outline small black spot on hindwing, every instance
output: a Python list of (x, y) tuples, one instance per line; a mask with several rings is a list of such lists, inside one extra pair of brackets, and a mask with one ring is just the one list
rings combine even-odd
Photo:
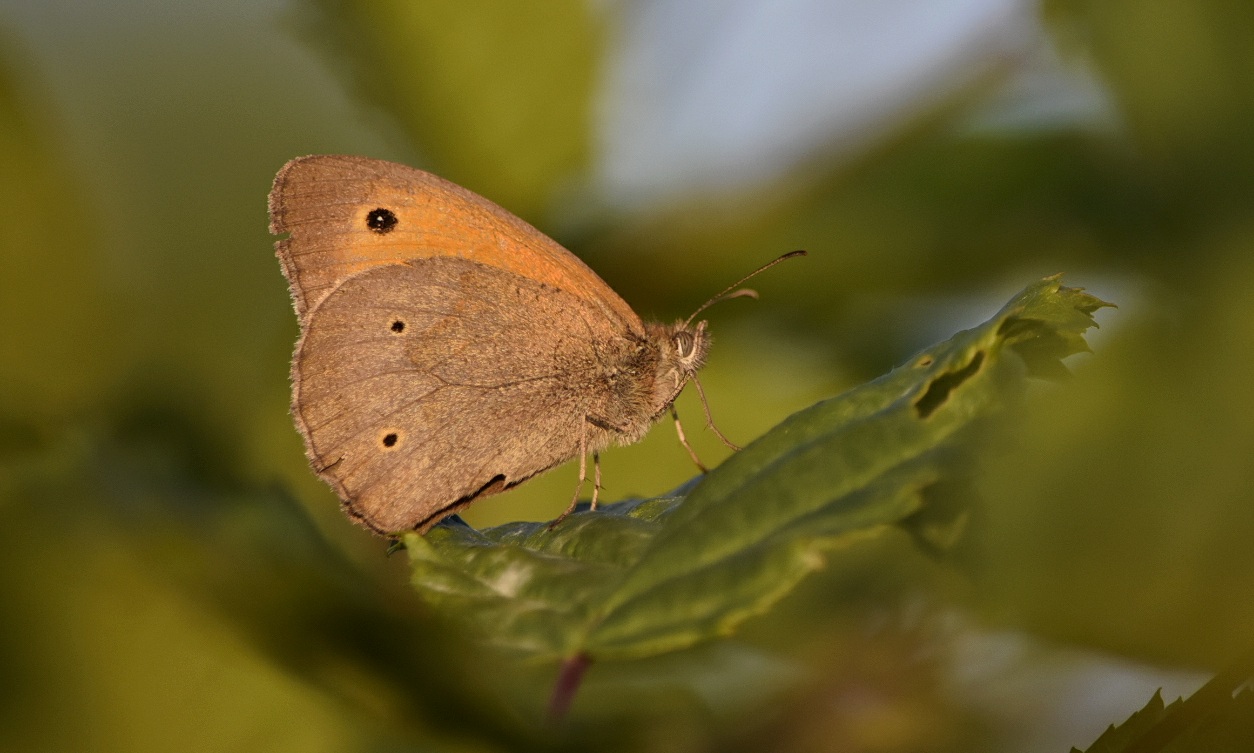
[(386, 450), (394, 449), (398, 444), (400, 440), (400, 431), (393, 429), (387, 429), (379, 436), (379, 444)]
[(398, 334), (403, 332), (406, 326), (404, 321), (399, 319), (393, 321), (390, 326), (391, 331)]
[(385, 208), (376, 208), (368, 213), (366, 217), (366, 224), (369, 229), (378, 234), (385, 234), (392, 231), (398, 223), (398, 219), (393, 211)]

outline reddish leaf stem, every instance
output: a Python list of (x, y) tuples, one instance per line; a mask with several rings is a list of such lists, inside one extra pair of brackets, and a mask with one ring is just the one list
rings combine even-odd
[(585, 653), (580, 653), (565, 660), (562, 665), (558, 675), (550, 699), (548, 709), (548, 718), (551, 724), (560, 723), (565, 717), (580, 685), (585, 672), (592, 662), (591, 657)]

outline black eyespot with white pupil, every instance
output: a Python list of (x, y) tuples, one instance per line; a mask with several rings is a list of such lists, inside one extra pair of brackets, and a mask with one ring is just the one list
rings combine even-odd
[(369, 229), (374, 232), (382, 235), (392, 231), (398, 223), (398, 219), (393, 211), (385, 208), (376, 208), (368, 213), (366, 217), (366, 224)]

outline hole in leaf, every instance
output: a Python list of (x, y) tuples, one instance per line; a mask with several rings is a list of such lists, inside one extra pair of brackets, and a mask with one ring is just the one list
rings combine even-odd
[(932, 380), (927, 390), (915, 403), (915, 408), (920, 418), (926, 419), (936, 411), (948, 398), (951, 392), (968, 379), (976, 374), (980, 368), (985, 356), (984, 351), (977, 351), (968, 364), (960, 369), (944, 373)]

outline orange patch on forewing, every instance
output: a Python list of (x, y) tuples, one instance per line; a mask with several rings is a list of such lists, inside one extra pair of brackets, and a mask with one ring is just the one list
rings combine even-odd
[(291, 235), (278, 243), (278, 252), (293, 290), (298, 312), (302, 317), (346, 278), (374, 267), (414, 259), (447, 256), (466, 258), (548, 284), (579, 297), (639, 334), (643, 325), (629, 306), (583, 262), (527, 223), (488, 200), (425, 171), (398, 164), (354, 156), (318, 155), (294, 159), (277, 174), (270, 196), (271, 233)]

